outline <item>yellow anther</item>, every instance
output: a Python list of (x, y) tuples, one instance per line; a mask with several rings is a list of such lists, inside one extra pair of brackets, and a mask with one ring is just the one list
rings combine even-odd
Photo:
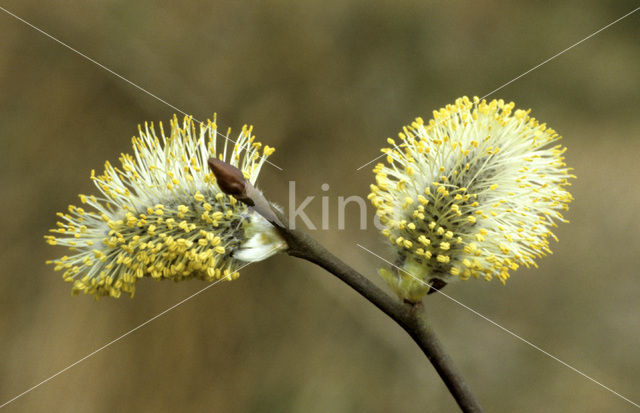
[(439, 254), (436, 258), (438, 262), (443, 263), (447, 263), (450, 261), (450, 257), (446, 255)]

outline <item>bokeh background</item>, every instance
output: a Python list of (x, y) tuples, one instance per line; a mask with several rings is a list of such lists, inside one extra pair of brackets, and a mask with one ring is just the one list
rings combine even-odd
[[(320, 195), (330, 196), (331, 230), (313, 233), (333, 251), (377, 282), (378, 260), (356, 246), (356, 242), (386, 256), (391, 255), (374, 230), (360, 231), (355, 207), (344, 231), (336, 231), (337, 196), (366, 195), (372, 178), (371, 165), (359, 171), (403, 125), (466, 94), (482, 96), (638, 6), (636, 1), (499, 2), (495, 1), (236, 1), (161, 3), (146, 1), (59, 2), (45, 7), (40, 2), (8, 0), (1, 5), (200, 120), (218, 112), (219, 124), (239, 130), (243, 123), (252, 123), (260, 141), (278, 148), (271, 160), (285, 170), (266, 166), (258, 183), (271, 198), (286, 204), (288, 181), (296, 181), (297, 197), (316, 196), (307, 211), (316, 224), (321, 221)], [(401, 329), (338, 280), (309, 264), (284, 255), (245, 268), (237, 281), (219, 284), (8, 405), (6, 412), (219, 411), (244, 412), (375, 412), (456, 411), (455, 403), (424, 356)], [(6, 401), (205, 286), (200, 280), (182, 283), (141, 281), (135, 298), (93, 300), (89, 296), (70, 297), (70, 286), (43, 261), (65, 252), (45, 244), (42, 236), (56, 223), (55, 213), (92, 190), (88, 173), (128, 151), (139, 122), (168, 120), (176, 111), (62, 46), (0, 10), (0, 182), (2, 205), (0, 220), (0, 404)], [(506, 286), (475, 281), (449, 286), (445, 292), (633, 400), (640, 402), (639, 204), (640, 156), (640, 11), (490, 96), (513, 100), (562, 133), (568, 161), (579, 178), (572, 187), (575, 199), (552, 255), (540, 261), (540, 270), (517, 270)], [(488, 412), (635, 411), (633, 406), (442, 296), (427, 298), (427, 310), (442, 340)]]

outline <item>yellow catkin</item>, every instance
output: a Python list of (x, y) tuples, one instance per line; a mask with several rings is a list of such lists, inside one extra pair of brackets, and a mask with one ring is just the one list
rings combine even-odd
[(235, 257), (239, 252), (246, 261), (259, 260), (284, 248), (284, 243), (271, 226), (248, 210), (246, 206), (220, 191), (206, 165), (208, 157), (227, 158), (231, 164), (241, 169), (247, 179), (254, 184), (265, 158), (275, 150), (254, 141), (250, 127), (244, 128), (233, 145), (219, 137), (214, 121), (200, 124), (187, 115), (181, 123), (176, 116), (170, 121), (170, 133), (166, 135), (161, 124), (159, 135), (151, 122), (139, 127), (139, 136), (132, 138), (134, 155), (123, 154), (120, 158), (121, 167), (115, 168), (107, 161), (103, 175), (92, 172), (90, 177), (105, 196), (100, 199), (94, 196), (80, 195), (80, 202), (92, 209), (88, 210), (71, 205), (68, 214), (57, 214), (60, 218), (54, 234), (44, 237), (49, 244), (70, 247), (72, 254), (48, 261), (56, 271), (62, 271), (64, 281), (72, 283), (72, 293), (118, 297), (123, 293), (134, 294), (137, 280), (143, 277), (178, 280), (197, 278), (205, 280), (234, 279), (242, 262)]
[[(553, 143), (561, 138), (555, 131), (531, 117), (529, 110), (516, 109), (513, 102), (462, 97), (452, 104), (433, 112), (433, 119), (425, 123), (420, 117), (403, 129), (400, 146), (390, 139), (391, 148), (382, 149), (394, 161), (388, 165), (380, 164), (374, 170), (376, 183), (368, 197), (385, 227), (382, 232), (399, 249), (397, 276), (383, 277), (401, 297), (417, 297), (426, 290), (423, 286), (436, 278), (448, 282), (458, 279), (481, 278), (487, 280), (496, 279), (503, 283), (509, 278), (509, 273), (521, 266), (535, 266), (535, 259), (550, 253), (548, 237), (556, 239), (551, 232), (557, 221), (565, 222), (561, 212), (567, 210), (572, 197), (566, 188), (574, 176), (564, 162), (565, 147)], [(404, 154), (394, 154), (401, 148)]]

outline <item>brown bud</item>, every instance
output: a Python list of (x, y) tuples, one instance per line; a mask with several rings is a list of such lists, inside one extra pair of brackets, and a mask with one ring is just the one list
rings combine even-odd
[(213, 158), (209, 158), (208, 161), (209, 166), (216, 178), (218, 186), (224, 194), (231, 195), (240, 200), (246, 198), (246, 186), (247, 182), (241, 170), (223, 161)]

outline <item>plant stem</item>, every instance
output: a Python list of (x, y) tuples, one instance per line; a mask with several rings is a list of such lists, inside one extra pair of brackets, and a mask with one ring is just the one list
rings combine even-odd
[(245, 179), (240, 170), (225, 162), (211, 158), (208, 162), (221, 190), (251, 207), (273, 225), (287, 242), (289, 255), (301, 258), (320, 266), (343, 281), (399, 324), (413, 339), (423, 351), (436, 370), (463, 412), (483, 412), (477, 400), (439, 341), (427, 320), (421, 303), (402, 302), (386, 293), (365, 277), (339, 259), (306, 233), (291, 228), (286, 217), (270, 204), (261, 192)]
[[(387, 294), (368, 279), (353, 269), (335, 256), (307, 234), (298, 230), (292, 230), (284, 226), (278, 228), (290, 247), (288, 251), (289, 255), (301, 258), (320, 266), (346, 283), (399, 324), (413, 339), (418, 345), (432, 364), (463, 412), (483, 412), (482, 408), (462, 376), (457, 370), (428, 322), (421, 303), (404, 303)], [(280, 217), (281, 222), (285, 222), (284, 217)]]

